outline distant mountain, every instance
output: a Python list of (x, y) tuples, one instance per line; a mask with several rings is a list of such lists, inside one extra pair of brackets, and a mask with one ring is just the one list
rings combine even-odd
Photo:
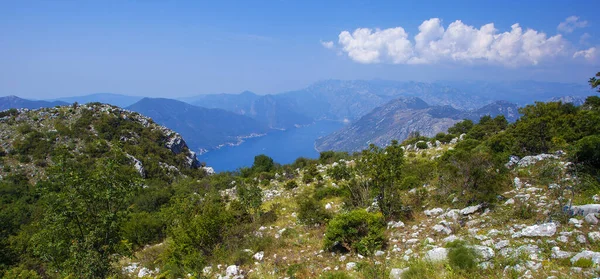
[(98, 93), (94, 94), (80, 96), (68, 97), (58, 98), (54, 100), (64, 101), (68, 103), (72, 103), (77, 102), (83, 104), (92, 102), (96, 102), (105, 103), (124, 108), (135, 103), (144, 97), (138, 96), (131, 96), (119, 94), (107, 93)]
[(411, 132), (418, 132), (422, 135), (429, 137), (435, 136), (438, 132), (446, 132), (449, 127), (464, 119), (470, 119), (477, 122), (481, 116), (488, 115), (494, 117), (501, 114), (505, 115), (509, 121), (515, 121), (518, 116), (518, 110), (516, 104), (503, 101), (494, 102), (479, 109), (470, 111), (464, 111), (458, 110), (449, 105), (439, 106), (430, 106), (420, 98), (412, 97), (402, 97), (391, 101), (382, 106), (376, 108), (355, 122), (327, 136), (317, 140), (315, 145), (318, 151), (332, 150), (353, 152), (363, 150), (371, 143), (380, 146), (384, 146), (394, 139), (402, 141), (408, 137)]
[(559, 101), (563, 103), (571, 103), (576, 106), (580, 106), (584, 104), (586, 99), (586, 97), (566, 96), (562, 96), (564, 97), (554, 97), (547, 100), (547, 102), (559, 102)]
[(494, 100), (504, 100), (515, 103), (521, 106), (534, 103), (536, 101), (544, 101), (553, 98), (558, 98), (566, 96), (570, 96), (584, 98), (595, 93), (587, 84), (549, 82), (529, 81), (505, 81), (501, 82), (495, 81), (454, 81), (436, 82), (456, 89), (469, 95), (478, 96), (484, 96), (489, 99)]
[(504, 101), (497, 101), (472, 111), (461, 113), (458, 117), (462, 119), (468, 119), (472, 120), (476, 122), (483, 116), (488, 115), (492, 117), (495, 117), (499, 115), (504, 115), (506, 119), (510, 122), (515, 122), (520, 116), (518, 109), (518, 105), (510, 102)]
[[(244, 92), (240, 94), (222, 94), (202, 95), (185, 99), (192, 104), (212, 108), (219, 108), (249, 116), (273, 128), (286, 128), (290, 125), (308, 123), (315, 120), (325, 119), (343, 121), (354, 121), (365, 115), (375, 108), (399, 97), (416, 97), (433, 106), (450, 106), (455, 109), (465, 111), (472, 111), (493, 103), (498, 100), (503, 100), (523, 106), (539, 100), (546, 100), (552, 97), (574, 96), (578, 98), (587, 96), (593, 93), (588, 87), (581, 84), (573, 84), (531, 81), (500, 82), (482, 81), (472, 81), (460, 82), (450, 81), (428, 82), (411, 82), (376, 80), (323, 80), (302, 89), (271, 95), (258, 95), (251, 92)], [(490, 113), (495, 116), (495, 109), (492, 105), (485, 114)], [(506, 112), (514, 120), (517, 116), (517, 112)]]
[(35, 109), (42, 108), (48, 108), (57, 106), (68, 105), (68, 103), (60, 101), (49, 101), (29, 100), (20, 98), (16, 96), (10, 96), (0, 97), (0, 110), (4, 110), (14, 108), (18, 109), (19, 108)]
[(313, 119), (307, 116), (297, 112), (299, 110), (294, 102), (281, 97), (277, 95), (258, 95), (248, 91), (238, 94), (217, 94), (201, 95), (184, 99), (191, 104), (208, 108), (218, 108), (233, 112), (250, 117), (266, 125), (270, 128), (279, 129), (285, 129), (299, 125), (304, 125), (312, 123)]
[(195, 151), (208, 150), (216, 148), (223, 145), (232, 144), (239, 144), (241, 138), (265, 133), (269, 130), (266, 126), (248, 117), (240, 115), (220, 109), (211, 109), (195, 106), (179, 101), (171, 99), (155, 98), (145, 98), (126, 108), (152, 118), (156, 122), (169, 128), (178, 131), (186, 140), (191, 149)]

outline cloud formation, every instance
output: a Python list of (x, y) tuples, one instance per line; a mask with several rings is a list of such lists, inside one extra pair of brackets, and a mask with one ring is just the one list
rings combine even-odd
[(573, 54), (573, 58), (583, 57), (584, 58), (587, 60), (594, 60), (597, 56), (597, 50), (595, 47), (591, 47), (590, 49), (578, 51)]
[[(358, 28), (352, 32), (343, 30), (339, 35), (339, 47), (350, 58), (358, 63), (430, 64), (447, 61), (470, 64), (479, 63), (488, 63), (514, 67), (526, 65), (534, 65), (558, 57), (576, 57), (574, 53), (581, 53), (576, 56), (588, 59), (593, 59), (595, 55), (585, 55), (582, 51), (576, 52), (568, 41), (560, 34), (549, 36), (544, 33), (531, 29), (524, 29), (518, 24), (513, 24), (510, 31), (499, 32), (491, 22), (478, 28), (466, 24), (459, 20), (454, 21), (445, 29), (440, 18), (432, 18), (423, 22), (418, 28), (419, 32), (412, 40), (404, 28), (398, 27), (383, 29)], [(333, 44), (324, 47), (334, 48)]]
[(558, 30), (565, 33), (572, 33), (575, 29), (579, 28), (583, 28), (589, 25), (587, 21), (580, 21), (578, 16), (571, 16), (567, 18), (566, 17), (565, 21), (560, 23), (557, 27)]

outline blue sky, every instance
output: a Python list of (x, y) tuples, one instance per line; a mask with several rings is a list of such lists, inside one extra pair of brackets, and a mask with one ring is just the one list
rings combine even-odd
[(0, 1), (0, 95), (13, 95), (39, 99), (107, 92), (135, 95), (173, 97), (210, 93), (252, 91), (259, 93), (274, 93), (301, 88), (321, 79), (381, 79), (426, 81), (437, 80), (504, 80), (527, 79), (583, 83), (599, 70), (600, 42), (596, 17), (597, 1), (474, 1), (150, 1), (24, 1)]

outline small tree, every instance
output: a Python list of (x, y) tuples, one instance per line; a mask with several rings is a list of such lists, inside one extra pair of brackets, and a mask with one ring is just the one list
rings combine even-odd
[(380, 249), (385, 245), (385, 238), (383, 233), (385, 228), (385, 224), (383, 216), (379, 213), (370, 213), (363, 209), (359, 209), (347, 213), (343, 213), (336, 216), (328, 223), (324, 240), (324, 248), (331, 251), (343, 250), (341, 251), (353, 251), (365, 255), (371, 255), (375, 250)]

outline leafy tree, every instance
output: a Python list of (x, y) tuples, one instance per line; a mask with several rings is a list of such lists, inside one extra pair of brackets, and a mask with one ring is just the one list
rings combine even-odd
[(253, 183), (246, 184), (244, 183), (237, 186), (237, 194), (242, 205), (244, 205), (246, 209), (252, 216), (256, 216), (260, 214), (260, 208), (262, 204), (262, 198), (263, 196), (261, 188), (257, 185)]
[(596, 73), (595, 77), (590, 78), (588, 82), (589, 82), (590, 86), (595, 89), (597, 88), (598, 88), (598, 91), (599, 92), (600, 92), (600, 88), (597, 87), (599, 87), (600, 85), (600, 79), (595, 78), (598, 77), (600, 78), (600, 72), (599, 72), (597, 73)]
[(121, 226), (126, 217), (129, 200), (139, 187), (134, 169), (127, 164), (126, 157), (122, 154), (115, 153), (109, 157), (98, 160), (93, 166), (84, 166), (64, 158), (48, 171), (48, 180), (40, 183), (44, 213), (38, 224), (39, 230), (31, 239), (35, 255), (55, 269), (59, 270), (65, 275), (71, 275), (81, 278), (102, 278), (108, 276), (112, 270), (111, 263), (123, 252), (121, 244)]
[(269, 172), (274, 169), (275, 165), (273, 159), (268, 156), (267, 156), (263, 154), (255, 156), (254, 161), (252, 168), (252, 169), (254, 173)]
[(465, 134), (469, 132), (473, 127), (474, 125), (473, 121), (466, 119), (462, 121), (457, 123), (453, 126), (448, 129), (449, 134), (459, 135), (464, 133)]
[(321, 225), (327, 222), (332, 216), (324, 209), (324, 207), (315, 197), (305, 193), (299, 196), (296, 200), (298, 207), (298, 220), (302, 223), (308, 225)]

